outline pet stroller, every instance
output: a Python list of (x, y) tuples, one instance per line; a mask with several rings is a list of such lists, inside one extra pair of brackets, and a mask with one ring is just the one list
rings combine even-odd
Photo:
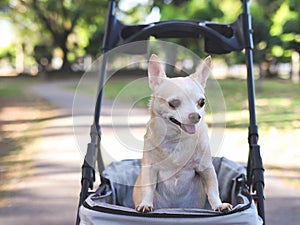
[[(160, 209), (150, 213), (140, 213), (135, 211), (131, 197), (133, 187), (140, 168), (140, 160), (125, 160), (113, 163), (105, 168), (101, 154), (100, 146), (101, 132), (100, 119), (103, 90), (103, 84), (107, 71), (107, 59), (104, 54), (100, 71), (100, 78), (94, 114), (94, 120), (90, 132), (91, 140), (88, 145), (82, 169), (81, 190), (76, 224), (105, 224), (109, 225), (118, 224), (199, 224), (264, 224), (265, 219), (264, 212), (264, 197), (263, 193), (264, 185), (264, 171), (258, 143), (258, 128), (256, 124), (255, 99), (252, 50), (253, 46), (251, 20), (249, 9), (249, 0), (242, 0), (242, 12), (235, 22), (227, 24), (189, 20), (172, 20), (140, 25), (125, 25), (118, 21), (114, 14), (115, 0), (109, 0), (109, 4), (103, 46), (103, 54), (121, 45), (148, 39), (152, 36), (156, 38), (195, 38), (204, 37), (205, 51), (212, 54), (224, 54), (234, 51), (242, 51), (244, 48), (247, 68), (247, 79), (249, 114), (250, 115), (248, 133), (249, 152), (248, 161), (246, 169), (242, 166), (225, 158), (215, 158), (213, 162), (218, 178), (220, 194), (222, 201), (230, 202), (234, 207), (232, 211), (225, 213), (221, 213), (206, 209)], [(95, 173), (96, 163), (99, 171), (101, 183), (96, 191), (92, 191), (95, 180)], [(138, 51), (144, 51), (140, 47)]]

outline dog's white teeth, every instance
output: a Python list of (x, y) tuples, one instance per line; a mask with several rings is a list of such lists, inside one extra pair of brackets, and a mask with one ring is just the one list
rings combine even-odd
[(191, 134), (195, 134), (196, 130), (195, 125), (183, 124), (181, 124), (182, 129), (188, 133)]

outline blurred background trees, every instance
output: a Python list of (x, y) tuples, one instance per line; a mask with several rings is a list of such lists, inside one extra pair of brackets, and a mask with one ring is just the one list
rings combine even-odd
[[(37, 0), (1, 0), (0, 7), (0, 19), (9, 21), (14, 26), (15, 37), (11, 47), (2, 47), (0, 51), (0, 57), (5, 59), (12, 63), (15, 59), (15, 65), (19, 64), (18, 69), (22, 70), (22, 62), (25, 69), (28, 64), (37, 62), (40, 68), (69, 70), (71, 65), (78, 64), (78, 60), (88, 55), (95, 56), (100, 53), (101, 42), (104, 31), (105, 18), (107, 7), (107, 1), (89, 0), (59, 0), (55, 1)], [(298, 81), (299, 77), (300, 29), (300, 0), (251, 0), (251, 9), (254, 32), (255, 53), (254, 60), (260, 70), (260, 77), (278, 77), (278, 67), (286, 68), (289, 78)], [(185, 19), (206, 20), (220, 22), (231, 22), (235, 20), (241, 11), (241, 0), (235, 0), (134, 0), (118, 0), (116, 14), (123, 23), (140, 23), (171, 19)], [(175, 40), (180, 44), (186, 46), (199, 55), (203, 55), (202, 40)], [(242, 63), (243, 59), (241, 53), (233, 53), (222, 57), (229, 64)]]
[[(107, 2), (103, 1), (91, 0), (60, 0), (56, 1), (32, 0), (5, 0), (1, 5), (1, 10), (2, 18), (6, 18), (13, 24), (16, 37), (15, 43), (21, 46), (23, 53), (30, 56), (41, 66), (46, 67), (51, 64), (51, 60), (56, 59), (56, 67), (65, 70), (69, 70), (72, 63), (79, 57), (84, 57), (90, 51), (95, 55), (95, 49), (93, 52), (90, 46), (94, 44), (95, 35), (99, 30), (103, 30)], [(98, 53), (100, 51), (101, 39), (98, 37), (99, 46), (95, 48)], [(61, 59), (60, 63), (57, 59)]]

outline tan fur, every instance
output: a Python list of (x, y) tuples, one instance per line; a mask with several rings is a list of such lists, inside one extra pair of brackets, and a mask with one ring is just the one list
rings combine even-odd
[[(182, 78), (167, 78), (156, 55), (152, 55), (150, 59), (148, 68), (149, 80), (149, 85), (153, 92), (152, 98), (150, 102), (150, 111), (151, 117), (147, 125), (147, 131), (144, 137), (144, 147), (141, 170), (136, 182), (133, 192), (133, 200), (137, 210), (143, 212), (148, 212), (154, 209), (165, 208), (203, 208), (205, 203), (206, 195), (213, 210), (222, 211), (226, 211), (231, 210), (231, 205), (227, 203), (222, 203), (219, 196), (217, 179), (212, 163), (207, 126), (204, 120), (204, 107), (199, 107), (199, 99), (205, 99), (204, 90), (209, 73), (211, 59), (209, 56), (195, 73), (190, 76)], [(179, 100), (173, 104), (177, 107), (173, 107), (172, 102), (175, 99)]]

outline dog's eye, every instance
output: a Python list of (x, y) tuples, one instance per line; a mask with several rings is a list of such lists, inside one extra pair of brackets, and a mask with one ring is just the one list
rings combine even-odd
[(200, 106), (202, 108), (205, 104), (205, 99), (201, 98), (202, 99), (198, 100), (197, 104), (199, 108)]
[(179, 107), (180, 103), (180, 100), (176, 99), (174, 99), (168, 102), (168, 103), (170, 107), (174, 109), (178, 107)]

